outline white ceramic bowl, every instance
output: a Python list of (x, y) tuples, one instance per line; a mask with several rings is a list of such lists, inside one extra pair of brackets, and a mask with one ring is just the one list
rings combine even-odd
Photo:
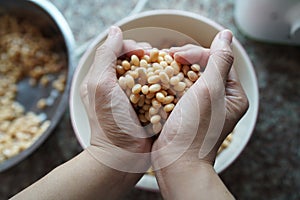
[[(125, 39), (133, 39), (137, 41), (144, 41), (148, 42), (154, 46), (159, 48), (161, 43), (164, 43), (166, 40), (180, 43), (186, 41), (192, 42), (194, 40), (203, 46), (209, 47), (215, 35), (224, 28), (211, 20), (201, 16), (184, 11), (170, 10), (156, 10), (142, 13), (126, 18), (115, 24), (123, 29)], [(255, 125), (258, 111), (259, 99), (258, 89), (256, 77), (253, 67), (245, 51), (238, 41), (234, 38), (233, 43), (233, 47), (235, 58), (234, 64), (244, 89), (249, 99), (250, 105), (249, 109), (245, 115), (236, 126), (233, 136), (232, 142), (217, 158), (215, 164), (215, 170), (219, 173), (228, 167), (239, 155), (247, 143), (251, 135)], [(84, 149), (89, 145), (90, 135), (90, 131), (87, 116), (79, 95), (79, 88), (82, 81), (93, 61), (95, 49), (104, 41), (107, 35), (107, 30), (95, 39), (93, 43), (85, 53), (81, 59), (74, 75), (71, 87), (70, 104), (71, 119), (77, 138)], [(158, 187), (155, 177), (148, 175), (144, 175), (142, 179), (138, 182), (137, 187), (150, 190), (157, 191)]]

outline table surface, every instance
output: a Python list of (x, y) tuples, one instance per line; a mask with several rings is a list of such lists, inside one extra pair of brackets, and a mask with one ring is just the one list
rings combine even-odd
[[(160, 9), (179, 9), (197, 13), (212, 19), (233, 31), (236, 38), (242, 43), (252, 61), (258, 78), (260, 95), (260, 109), (256, 127), (248, 144), (238, 159), (220, 175), (223, 180), (233, 194), (238, 199), (300, 199), (300, 141), (299, 137), (300, 125), (299, 119), (300, 111), (300, 48), (298, 47), (263, 43), (251, 40), (243, 35), (238, 29), (233, 18), (234, 0), (200, 0), (196, 1), (182, 0), (173, 1), (169, 0), (152, 0), (147, 2), (143, 10)], [(57, 127), (43, 145), (30, 156), (19, 164), (4, 172), (0, 173), (0, 199), (7, 199), (46, 174), (60, 164), (70, 159), (82, 150), (76, 138), (70, 122), (69, 112), (66, 113)], [(75, 36), (77, 44), (81, 45), (94, 37), (108, 27), (129, 14), (138, 0), (125, 1), (113, 0), (109, 1), (103, 0), (64, 0), (51, 0), (66, 18)], [(162, 199), (161, 194), (141, 190), (133, 188), (123, 199)]]

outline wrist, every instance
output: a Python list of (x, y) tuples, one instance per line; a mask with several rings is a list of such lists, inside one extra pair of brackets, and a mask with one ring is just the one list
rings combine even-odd
[(185, 177), (192, 177), (194, 176), (196, 171), (201, 172), (210, 171), (214, 171), (214, 168), (212, 163), (208, 162), (205, 160), (197, 160), (179, 159), (173, 163), (163, 168), (159, 169), (155, 171), (157, 179), (161, 179), (162, 178), (166, 180), (168, 179), (172, 179), (176, 178), (180, 179), (180, 176)]
[(110, 148), (105, 148), (97, 146), (92, 145), (88, 147), (84, 150), (100, 164), (100, 166), (105, 165), (105, 166), (114, 170), (129, 173), (142, 173), (146, 172), (149, 168), (151, 164), (150, 159), (150, 153), (135, 153), (125, 150), (121, 148), (112, 147)]
[(207, 165), (213, 166), (214, 164), (216, 152), (212, 150), (209, 154), (202, 158), (199, 157), (199, 148), (184, 150), (179, 148), (175, 149), (172, 148), (172, 150), (168, 149), (164, 149), (156, 151), (152, 151), (151, 158), (152, 165), (154, 170), (156, 171), (161, 169), (166, 170), (173, 170), (189, 168), (196, 168), (204, 164), (209, 164)]
[(188, 177), (192, 176), (194, 171), (197, 170), (204, 168), (204, 169), (213, 168), (213, 164), (210, 162), (205, 161), (207, 160), (200, 160), (198, 156), (193, 156), (191, 155), (195, 154), (188, 151), (176, 159), (174, 155), (165, 154), (161, 155), (156, 155), (151, 157), (152, 165), (155, 172), (156, 177), (159, 183), (161, 179), (166, 184), (170, 183), (174, 183), (174, 179), (181, 179), (180, 176), (187, 177)]
[(207, 186), (211, 187), (211, 184), (209, 182), (210, 176), (215, 173), (213, 166), (205, 161), (200, 161), (196, 163), (194, 162), (190, 162), (182, 163), (184, 162), (175, 163), (171, 165), (154, 172), (156, 177), (162, 194), (165, 199), (195, 199), (199, 198), (199, 194), (204, 195), (204, 192), (198, 193), (201, 191), (205, 191)]
[[(98, 194), (98, 198), (103, 199), (118, 199), (126, 193), (132, 188), (134, 187), (139, 180), (144, 174), (138, 173), (130, 173), (122, 171), (117, 170), (101, 163), (90, 153), (94, 153), (89, 147), (83, 151), (80, 155), (83, 159), (77, 159), (74, 165), (78, 165), (86, 171), (87, 171), (88, 176), (83, 173), (78, 174), (77, 176), (81, 176), (85, 177), (85, 179), (89, 181), (88, 185), (92, 186)], [(81, 187), (86, 187), (85, 184)], [(92, 194), (93, 198), (96, 196)], [(88, 198), (81, 198), (84, 199), (90, 199)]]

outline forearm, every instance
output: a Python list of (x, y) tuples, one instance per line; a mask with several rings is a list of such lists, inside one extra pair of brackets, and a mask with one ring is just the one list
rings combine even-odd
[(185, 164), (184, 165), (172, 165), (160, 170), (156, 172), (156, 175), (160, 188), (162, 194), (165, 199), (185, 199), (189, 200), (194, 199), (208, 199), (215, 200), (223, 199), (225, 200), (230, 199), (234, 199), (233, 195), (230, 193), (211, 165), (207, 163), (203, 162), (196, 166), (191, 165), (191, 166)]
[(117, 171), (102, 164), (97, 161), (85, 150), (77, 156), (71, 160), (58, 167), (41, 179), (12, 198), (13, 199), (41, 199), (45, 200), (48, 199), (117, 199), (132, 188), (143, 174), (136, 174)]

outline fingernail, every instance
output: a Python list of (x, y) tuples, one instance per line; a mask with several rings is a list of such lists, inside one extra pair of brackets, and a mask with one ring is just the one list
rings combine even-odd
[(233, 35), (231, 31), (229, 30), (224, 30), (220, 33), (219, 37), (220, 39), (228, 43), (229, 44), (233, 43), (232, 42)]

